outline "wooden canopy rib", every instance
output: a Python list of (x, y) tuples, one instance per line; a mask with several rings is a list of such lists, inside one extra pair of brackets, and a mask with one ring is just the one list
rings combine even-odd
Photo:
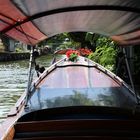
[(71, 7), (56, 9), (48, 11), (42, 12), (43, 13), (38, 13), (32, 16), (28, 17), (25, 19), (21, 21), (15, 23), (14, 25), (10, 26), (2, 31), (1, 31), (3, 34), (14, 28), (23, 24), (27, 22), (32, 21), (38, 18), (51, 15), (61, 13), (67, 12), (78, 11), (93, 10), (111, 10), (124, 11), (138, 13), (140, 13), (140, 9), (136, 8), (127, 7), (121, 6), (111, 6), (105, 5), (107, 6), (103, 5), (95, 5), (91, 6), (79, 6)]
[[(14, 5), (13, 5), (12, 1), (8, 0), (0, 0), (0, 20), (3, 22), (0, 23), (0, 25), (4, 27), (3, 28), (0, 32), (1, 34), (5, 34), (17, 40), (22, 41), (27, 44), (31, 44), (33, 45), (46, 38), (47, 38), (44, 34), (39, 31), (33, 24), (32, 22), (27, 22), (26, 24), (22, 25), (23, 30), (21, 30), (21, 26), (17, 26), (13, 28), (12, 29), (7, 31), (8, 32), (3, 33), (3, 30), (6, 30), (10, 27), (14, 26), (15, 25), (19, 22), (25, 20), (27, 17)], [(2, 25), (5, 25), (1, 23), (6, 23), (7, 25), (8, 26), (4, 26)], [(29, 39), (26, 38), (28, 37)]]

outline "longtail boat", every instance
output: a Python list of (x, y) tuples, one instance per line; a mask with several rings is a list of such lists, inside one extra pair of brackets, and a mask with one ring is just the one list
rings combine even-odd
[(136, 109), (137, 103), (137, 98), (134, 92), (118, 77), (109, 71), (98, 64), (86, 58), (79, 56), (77, 62), (72, 62), (66, 57), (55, 63), (41, 74), (39, 78), (34, 82), (30, 95), (28, 97), (28, 101), (24, 100), (26, 96), (24, 94), (13, 109), (9, 114), (7, 119), (3, 125), (3, 130), (7, 129), (7, 125), (16, 121), (10, 128), (8, 138), (9, 140), (9, 135), (17, 139), (52, 139), (68, 139), (72, 138), (79, 139), (88, 138), (93, 139), (93, 138), (97, 139), (102, 138), (108, 139), (112, 139), (115, 137), (119, 138), (119, 137), (127, 139), (130, 138), (136, 138), (140, 136), (139, 131), (139, 122), (140, 112)]
[(139, 96), (122, 80), (114, 74), (98, 64), (86, 58), (79, 56), (74, 62), (70, 60), (66, 56), (53, 64), (41, 74), (39, 76), (36, 81), (32, 82), (32, 71), (35, 59), (33, 46), (43, 40), (52, 36), (63, 32), (82, 31), (89, 31), (99, 33), (110, 37), (114, 40), (117, 41), (120, 46), (132, 46), (140, 43), (140, 4), (139, 0), (127, 0), (123, 1), (119, 0), (73, 0), (29, 0), (0, 0), (0, 35), (5, 35), (25, 43), (32, 46), (29, 69), (27, 88), (15, 105), (9, 113), (6, 120), (0, 127), (0, 139), (3, 140), (53, 140), (73, 139), (80, 140), (88, 139), (105, 140), (133, 140), (140, 139), (140, 119)]

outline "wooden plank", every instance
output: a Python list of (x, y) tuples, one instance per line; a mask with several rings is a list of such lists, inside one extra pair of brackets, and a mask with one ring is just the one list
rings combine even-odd
[(140, 140), (140, 138), (137, 138), (133, 137), (135, 138), (125, 137), (117, 137), (105, 136), (101, 137), (103, 136), (60, 136), (56, 137), (38, 137), (34, 138), (36, 137), (30, 138), (23, 138), (13, 139), (16, 140)]
[(2, 140), (13, 140), (15, 132), (15, 130), (13, 126), (8, 132), (4, 139)]
[(15, 128), (17, 132), (30, 132), (35, 131), (50, 131), (71, 130), (78, 130), (95, 129), (102, 129), (119, 130), (126, 130), (130, 131), (130, 130), (134, 131), (135, 130), (140, 132), (140, 121), (134, 120), (52, 120), (50, 121), (46, 121), (28, 122), (18, 122), (15, 127)]
[[(103, 139), (108, 140), (131, 140), (136, 139), (134, 140), (140, 139), (140, 121), (134, 120), (87, 120), (83, 119), (85, 120), (53, 120), (49, 121), (29, 122), (18, 122), (15, 127), (17, 134), (16, 136), (20, 138), (20, 137), (24, 140), (37, 140), (42, 139), (55, 140), (59, 139), (63, 140), (64, 137), (69, 140), (71, 135), (71, 139), (83, 140), (85, 139), (95, 139), (99, 140)], [(85, 136), (88, 136), (88, 138), (85, 138)]]
[[(8, 140), (10, 139), (6, 139), (9, 134), (10, 131), (12, 136), (13, 130), (10, 130), (14, 128), (13, 127), (15, 123), (21, 115), (23, 111), (24, 107), (24, 104), (22, 104), (26, 94), (24, 92), (18, 101), (20, 105), (21, 102), (21, 106), (15, 115), (14, 114), (7, 117), (7, 118), (0, 126), (0, 140)], [(16, 110), (17, 106), (15, 105), (12, 109), (11, 113), (13, 110)]]

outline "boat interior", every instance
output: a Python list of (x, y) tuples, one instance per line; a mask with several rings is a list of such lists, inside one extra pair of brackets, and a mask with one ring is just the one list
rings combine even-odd
[(98, 107), (94, 107), (77, 106), (73, 107), (67, 107), (48, 109), (40, 110), (32, 112), (24, 116), (19, 119), (15, 126), (15, 139), (33, 139), (37, 140), (48, 139), (82, 139), (107, 139), (111, 140), (118, 139), (135, 139), (139, 138), (140, 134), (139, 133), (139, 121), (140, 113), (136, 113), (135, 115), (129, 110), (117, 108)]
[[(135, 96), (126, 85), (122, 83), (121, 79), (114, 79), (114, 74), (103, 68), (102, 66), (82, 57), (79, 57), (79, 60), (76, 64), (64, 59), (59, 62), (55, 63), (51, 68), (50, 73), (47, 69), (43, 74), (41, 80), (35, 82), (34, 85), (36, 86), (34, 92), (31, 96), (24, 113), (18, 120), (14, 127), (15, 131), (14, 139), (34, 139), (36, 140), (47, 139), (102, 139), (102, 138), (111, 140), (116, 139), (134, 139), (140, 137), (139, 130), (139, 125), (135, 125), (136, 121), (139, 122), (140, 112), (136, 108), (137, 102), (136, 104)], [(106, 79), (106, 83), (100, 83), (93, 81), (99, 79)], [(74, 73), (72, 73), (76, 71), (76, 76), (72, 80)], [(74, 79), (78, 80), (74, 86)], [(68, 70), (70, 72), (65, 76)], [(61, 77), (62, 83), (59, 77)]]

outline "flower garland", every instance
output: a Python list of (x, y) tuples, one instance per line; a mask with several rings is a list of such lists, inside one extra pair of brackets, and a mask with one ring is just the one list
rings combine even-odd
[(66, 55), (68, 59), (69, 60), (73, 62), (76, 62), (78, 60), (78, 56), (81, 54), (76, 50), (68, 50), (66, 53)]
[(93, 52), (87, 48), (80, 48), (79, 51), (82, 56), (87, 56), (91, 53)]
[(86, 48), (81, 48), (78, 50), (68, 50), (66, 53), (66, 55), (68, 59), (69, 60), (73, 62), (76, 62), (78, 59), (79, 54), (80, 55), (86, 57), (88, 57), (92, 52), (90, 49)]

